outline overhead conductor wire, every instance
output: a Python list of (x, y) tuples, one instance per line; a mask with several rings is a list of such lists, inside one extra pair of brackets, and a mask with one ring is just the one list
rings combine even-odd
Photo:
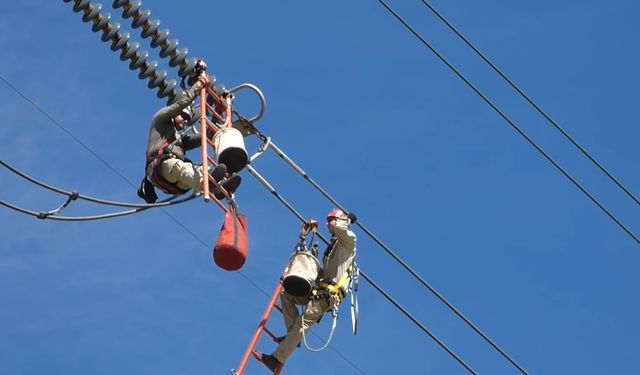
[[(471, 374), (477, 374), (470, 366), (440, 340), (427, 328), (394, 299), (368, 276), (365, 272), (361, 270), (361, 274), (365, 280), (371, 284), (374, 288), (417, 326), (461, 365)], [(280, 194), (269, 184), (267, 180), (258, 173), (252, 166), (248, 165), (246, 168), (248, 172), (258, 180), (275, 197), (295, 216), (303, 223), (306, 222), (305, 218)], [(318, 236), (325, 244), (329, 243), (322, 235), (318, 234)]]
[(632, 232), (589, 192), (561, 166), (536, 143), (512, 120), (501, 110), (483, 93), (445, 58), (393, 9), (383, 0), (376, 0), (380, 3), (406, 28), (426, 47), (432, 52), (469, 87), (519, 134), (547, 160), (582, 192), (598, 207), (614, 222), (637, 243), (640, 244), (640, 239)]
[[(69, 0), (64, 0), (67, 1)], [(115, 3), (114, 2), (114, 4), (115, 4)], [(131, 11), (131, 10), (130, 9), (130, 11)], [(186, 228), (185, 227), (185, 229), (186, 229)], [(189, 232), (190, 232), (190, 231), (189, 230)], [(193, 236), (193, 233), (192, 234)]]
[[(113, 3), (114, 7), (124, 7), (123, 16), (126, 18), (131, 17), (133, 18), (132, 25), (136, 25), (139, 26), (147, 21), (148, 17), (148, 12), (140, 12), (141, 3), (136, 3), (135, 6), (132, 2), (125, 0), (118, 0)], [(360, 224), (361, 229), (362, 229), (381, 246), (391, 253), (393, 257), (409, 270), (413, 275), (418, 277), (425, 285), (426, 283), (398, 257), (394, 254), (376, 237), (363, 226)], [(441, 300), (442, 300), (460, 316), (478, 332), (487, 340), (486, 335), (482, 334), (478, 329), (465, 318), (439, 294), (432, 288), (428, 286), (431, 290), (437, 294)], [(152, 47), (161, 49), (161, 57), (165, 57), (170, 54), (166, 50), (163, 55), (162, 43), (152, 44)], [(147, 32), (143, 32), (143, 37), (150, 37), (152, 38), (157, 35), (150, 33), (148, 29)], [(280, 155), (285, 155), (274, 145), (270, 144), (270, 147)], [(320, 188), (321, 192), (326, 196), (329, 195)], [(156, 22), (153, 22), (154, 27), (157, 27)], [(305, 173), (300, 173), (308, 179)], [(258, 131), (257, 133), (259, 137), (261, 136)], [(335, 205), (335, 200), (331, 199)], [(296, 170), (300, 171), (299, 166)], [(291, 162), (292, 166), (296, 164)], [(316, 184), (314, 185), (319, 188), (320, 187)], [(173, 44), (177, 44), (177, 40), (176, 42)], [(275, 197), (278, 197), (277, 193)]]
[[(162, 207), (176, 204), (191, 200), (197, 197), (197, 195), (192, 195), (186, 198), (170, 202), (166, 201), (154, 204), (140, 205), (104, 200), (78, 194), (78, 198), (83, 199), (97, 203), (125, 207), (135, 207), (135, 209), (117, 213), (82, 217), (72, 217), (48, 216), (47, 219), (66, 221), (77, 221), (96, 220), (128, 215), (142, 211), (154, 207)], [(103, 158), (85, 144), (59, 122), (11, 83), (0, 75), (0, 79), (17, 94), (21, 97), (74, 140), (100, 161), (117, 175), (121, 177), (129, 186), (135, 187), (126, 177), (119, 172)], [(62, 194), (74, 194), (41, 182), (21, 172), (0, 160), (0, 164), (15, 172), (15, 173), (37, 185)], [(163, 208), (162, 212), (200, 243), (209, 250), (209, 245), (208, 245), (192, 231)], [(37, 217), (42, 216), (42, 213), (29, 210), (8, 203), (0, 200), (0, 205), (21, 213), (31, 216)], [(334, 353), (359, 373), (365, 375), (367, 374), (348, 358), (331, 345), (329, 347)], [(266, 295), (269, 295), (242, 272), (238, 273), (251, 285)], [(172, 197), (168, 199), (173, 199), (176, 197)]]
[[(384, 243), (359, 220), (355, 224), (411, 275), (472, 329), (504, 357), (522, 372), (526, 375), (526, 371), (502, 349), (468, 318), (461, 312), (440, 293), (405, 262), (390, 248)], [(294, 170), (299, 174), (337, 208), (339, 208), (345, 212), (350, 212), (334, 198), (286, 154), (271, 140), (269, 147)], [(290, 205), (281, 199), (280, 195), (263, 179), (254, 174), (251, 166), (247, 166), (247, 170), (272, 192), (272, 194), (291, 210)], [(258, 137), (262, 138), (265, 136), (257, 132)], [(404, 314), (412, 320), (414, 319), (409, 315)]]
[[(47, 219), (66, 221), (84, 221), (104, 219), (128, 215), (136, 213), (150, 208), (159, 207), (163, 207), (180, 203), (194, 199), (198, 195), (194, 195), (175, 201), (164, 201), (160, 203), (153, 204), (141, 205), (104, 200), (78, 194), (78, 198), (102, 204), (126, 207), (136, 207), (135, 209), (116, 213), (82, 217), (72, 217), (48, 216)], [(109, 167), (120, 176), (130, 185), (132, 184), (113, 167), (108, 164), (105, 160), (83, 143), (47, 113), (39, 107), (25, 95), (20, 92), (15, 86), (8, 84), (21, 96), (53, 122), (72, 138)], [(14, 168), (2, 160), (0, 160), (0, 164), (11, 171), (35, 184), (47, 189), (66, 195), (74, 195), (75, 193), (66, 191), (46, 184), (33, 178)], [(21, 213), (31, 216), (38, 217), (42, 216), (42, 213), (28, 210), (0, 200), (0, 205)], [(168, 216), (195, 239), (208, 249), (208, 245), (194, 233), (163, 209), (163, 213)], [(341, 358), (361, 374), (366, 374), (361, 369), (332, 346), (329, 347)], [(243, 273), (239, 271), (242, 277), (250, 284), (266, 295), (268, 294), (259, 287)], [(0, 80), (9, 83), (1, 75)]]
[(503, 79), (542, 116), (554, 127), (595, 165), (612, 181), (637, 204), (640, 204), (640, 200), (617, 179), (599, 162), (556, 122), (517, 85), (483, 53), (472, 43), (449, 21), (433, 6), (427, 0), (419, 0), (453, 32)]

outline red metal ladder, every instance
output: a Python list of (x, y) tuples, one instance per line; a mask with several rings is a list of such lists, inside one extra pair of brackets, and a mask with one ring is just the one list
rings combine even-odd
[[(277, 305), (277, 300), (280, 295), (283, 288), (282, 280), (287, 273), (289, 268), (289, 263), (283, 273), (272, 295), (255, 332), (254, 333), (245, 353), (237, 369), (233, 369), (231, 372), (232, 375), (244, 375), (244, 371), (249, 361), (252, 357), (264, 365), (264, 363), (259, 359), (255, 348), (262, 334), (265, 333), (270, 337), (273, 342), (277, 342), (277, 336), (272, 333), (266, 326), (269, 319), (274, 308), (282, 314), (282, 310), (281, 306)], [(302, 225), (299, 236), (299, 241), (296, 250), (300, 247), (307, 249), (306, 243), (308, 234), (312, 233), (314, 237), (318, 227), (317, 222), (310, 220)], [(284, 363), (273, 373), (276, 375), (280, 374), (284, 366)], [(311, 242), (313, 243), (313, 236)]]
[[(229, 92), (226, 92), (220, 96), (214, 92), (211, 87), (203, 87), (200, 91), (200, 121), (201, 143), (201, 151), (203, 178), (203, 194), (205, 202), (212, 200), (226, 213), (227, 209), (214, 195), (209, 188), (209, 182), (213, 183), (224, 195), (230, 202), (233, 202), (231, 195), (216, 181), (214, 180), (209, 171), (209, 165), (217, 166), (217, 164), (212, 156), (210, 156), (210, 151), (215, 147), (212, 141), (207, 135), (209, 130), (214, 133), (222, 127), (232, 126), (232, 106)], [(207, 97), (213, 98), (215, 108), (208, 104)], [(209, 117), (217, 122), (212, 122)]]
[[(248, 347), (237, 369), (233, 369), (231, 372), (232, 375), (244, 375), (244, 371), (250, 359), (253, 358), (259, 362), (262, 363), (257, 357), (257, 353), (255, 348), (262, 334), (265, 333), (275, 342), (277, 337), (266, 327), (267, 322), (274, 308), (282, 314), (282, 308), (277, 304), (277, 300), (280, 295), (282, 288), (282, 283), (280, 280), (266, 308), (258, 326), (252, 337)], [(284, 367), (283, 363), (274, 373), (275, 375), (279, 375)]]

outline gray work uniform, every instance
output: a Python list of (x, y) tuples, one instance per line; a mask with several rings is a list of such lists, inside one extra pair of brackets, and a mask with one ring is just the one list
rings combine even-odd
[[(303, 333), (306, 335), (310, 328), (321, 318), (324, 313), (319, 300), (306, 297), (295, 297), (283, 291), (281, 298), (284, 321), (288, 332), (286, 337), (278, 346), (273, 355), (283, 364), (295, 350), (302, 337)], [(356, 255), (356, 236), (349, 228), (348, 219), (337, 219), (334, 232), (335, 244), (324, 260), (323, 279), (338, 281), (343, 277), (353, 263)], [(306, 305), (303, 315), (299, 317), (296, 305)], [(332, 306), (337, 305), (340, 301), (333, 300), (328, 304)]]
[[(203, 86), (203, 82), (197, 81), (193, 86), (186, 90), (182, 96), (172, 104), (161, 109), (152, 117), (149, 133), (146, 154), (148, 161), (157, 156), (158, 152), (163, 145), (174, 142), (163, 150), (162, 161), (157, 168), (161, 178), (183, 190), (188, 190), (193, 188), (197, 191), (201, 191), (202, 179), (201, 166), (194, 167), (191, 162), (185, 161), (185, 151), (201, 146), (201, 135), (187, 135), (181, 139), (173, 121), (176, 116), (180, 115), (182, 110), (192, 103)], [(153, 182), (152, 176), (154, 172), (153, 163), (148, 163), (146, 169), (146, 175)]]

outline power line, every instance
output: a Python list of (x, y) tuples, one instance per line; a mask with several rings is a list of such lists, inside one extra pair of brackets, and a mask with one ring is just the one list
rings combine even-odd
[(376, 0), (380, 3), (401, 23), (432, 52), (486, 103), (497, 113), (519, 134), (547, 160), (582, 192), (598, 207), (614, 222), (633, 239), (636, 243), (640, 244), (640, 239), (632, 232), (603, 205), (549, 155), (521, 129), (484, 94), (447, 60), (410, 25), (394, 10), (383, 0)]
[[(21, 171), (2, 160), (0, 160), (0, 165), (11, 171), (13, 173), (29, 181), (34, 184), (54, 192), (71, 197), (72, 195), (76, 199), (80, 199), (103, 205), (134, 208), (150, 208), (161, 207), (171, 205), (167, 200), (159, 203), (147, 204), (138, 204), (101, 199), (81, 194), (77, 192), (70, 192), (45, 183), (34, 178)], [(172, 200), (178, 196), (173, 196), (167, 199)]]
[[(415, 271), (405, 262), (390, 248), (385, 244), (363, 224), (359, 219), (356, 225), (361, 229), (377, 244), (412, 276), (447, 307), (474, 331), (485, 341), (513, 365), (519, 369), (524, 374), (528, 373), (501, 348), (468, 318), (451, 303), (446, 298)], [(290, 158), (271, 140), (269, 147), (284, 161), (335, 206), (346, 212), (349, 212), (333, 197), (298, 165)], [(257, 178), (284, 204), (289, 208), (288, 202), (282, 200), (278, 193), (261, 178), (254, 175)], [(247, 167), (248, 171), (253, 174), (250, 166)], [(265, 136), (259, 133), (257, 135), (261, 138)], [(411, 319), (413, 317), (407, 316)]]
[(125, 216), (135, 214), (149, 209), (155, 207), (166, 207), (186, 202), (192, 200), (198, 196), (196, 195), (191, 195), (191, 196), (178, 200), (163, 203), (162, 206), (154, 206), (144, 207), (123, 211), (98, 215), (94, 215), (74, 217), (57, 215), (57, 210), (46, 212), (38, 212), (26, 209), (4, 201), (0, 199), (0, 205), (1, 205), (18, 212), (41, 219), (60, 221), (94, 221)]
[(127, 182), (130, 186), (135, 187), (128, 179), (119, 172), (109, 163), (103, 158), (95, 152), (63, 126), (61, 123), (56, 120), (43, 109), (39, 106), (32, 100), (24, 94), (19, 90), (12, 84), (1, 75), (0, 74), (0, 79), (17, 94), (20, 96), (32, 106), (69, 136), (73, 139), (87, 151), (99, 160), (113, 172)]
[(419, 0), (433, 13), (454, 33), (469, 47), (486, 63), (503, 79), (542, 116), (579, 150), (611, 180), (633, 200), (636, 204), (640, 204), (640, 200), (617, 179), (600, 163), (554, 120), (517, 85), (509, 78), (482, 52), (472, 43), (450, 22), (436, 9), (427, 0)]
[[(0, 164), (13, 173), (44, 189), (52, 191), (67, 197), (66, 201), (56, 209), (48, 211), (42, 211), (38, 212), (26, 209), (10, 203), (0, 200), (0, 204), (15, 211), (35, 217), (39, 219), (44, 219), (64, 221), (91, 221), (119, 217), (138, 213), (153, 208), (166, 207), (190, 201), (199, 196), (199, 194), (193, 194), (187, 197), (179, 199), (175, 196), (170, 197), (158, 203), (150, 204), (136, 204), (106, 200), (83, 195), (77, 192), (70, 192), (44, 183), (32, 177), (10, 165), (3, 160), (0, 160)], [(72, 202), (78, 199), (80, 199), (103, 205), (134, 208), (134, 209), (119, 212), (95, 215), (76, 217), (61, 216), (57, 215)]]
[[(135, 186), (105, 160), (64, 127), (61, 123), (56, 120), (19, 90), (0, 75), (0, 79), (47, 118), (56, 125), (98, 159), (127, 183), (135, 188)], [(175, 222), (180, 227), (188, 233), (206, 248), (209, 249), (209, 245), (207, 244), (192, 231), (165, 210), (161, 208), (162, 212)], [(25, 214), (38, 217), (40, 213), (19, 207), (0, 200), (0, 205)], [(132, 210), (117, 213), (102, 215), (105, 218), (128, 215), (150, 208), (148, 204)], [(366, 373), (351, 361), (344, 356), (330, 344), (329, 348), (352, 367), (360, 373), (366, 375)], [(36, 180), (31, 177), (27, 178), (27, 174), (17, 173), (35, 183), (36, 182), (42, 186), (61, 193), (69, 193)], [(86, 220), (86, 218), (64, 217), (52, 216), (48, 219), (68, 221), (79, 221)], [(193, 195), (183, 200), (168, 203), (174, 204), (193, 199), (197, 195)], [(254, 287), (258, 286), (241, 272), (238, 272)], [(12, 170), (19, 172), (1, 160), (0, 159), (0, 163)], [(98, 200), (106, 203), (111, 201)], [(261, 291), (266, 294), (264, 290), (257, 288)], [(99, 220), (92, 218), (88, 220)]]
[[(368, 282), (384, 297), (401, 312), (408, 318), (435, 342), (468, 371), (472, 374), (477, 374), (470, 366), (440, 340), (427, 328), (395, 300), (383, 289), (379, 286), (367, 275), (361, 270), (362, 277)], [(251, 174), (262, 183), (264, 187), (272, 193), (287, 209), (303, 223), (306, 222), (305, 218), (281, 195), (250, 165), (246, 167), (249, 173)], [(329, 243), (319, 232), (317, 235), (325, 244)]]
[[(76, 2), (76, 6), (74, 7), (74, 11), (76, 11), (82, 9), (90, 9), (91, 7), (90, 5), (86, 4), (84, 4), (89, 6), (82, 6)], [(162, 50), (160, 54), (162, 58), (165, 55), (169, 55), (168, 50), (165, 50), (164, 47), (160, 46), (156, 46), (152, 43), (153, 48), (154, 47), (158, 47)], [(277, 198), (280, 198), (281, 202), (283, 203), (287, 202), (280, 197), (275, 193)], [(91, 17), (87, 14), (85, 14), (85, 15), (87, 19), (91, 19), (93, 17)], [(140, 19), (133, 23), (143, 22), (141, 20), (141, 19)], [(94, 17), (95, 15), (95, 8), (90, 11), (94, 12)], [(371, 237), (371, 233), (365, 230)], [(264, 142), (265, 140), (268, 145), (268, 140), (263, 139)], [(65, 2), (68, 2), (72, 0), (70, 0), (65, 0)], [(115, 3), (114, 2), (114, 7), (117, 7)], [(143, 37), (145, 37), (145, 35), (143, 32)], [(289, 204), (288, 207), (292, 208)], [(262, 181), (266, 182), (266, 179)], [(126, 14), (124, 17), (127, 18)], [(172, 60), (173, 62), (173, 58), (172, 56)], [(136, 5), (139, 6), (140, 4)], [(398, 259), (400, 258), (395, 257)], [(379, 239), (378, 242), (380, 242)], [(125, 2), (127, 1), (122, 1)], [(98, 12), (99, 14), (99, 9)], [(155, 38), (154, 41), (155, 43)]]

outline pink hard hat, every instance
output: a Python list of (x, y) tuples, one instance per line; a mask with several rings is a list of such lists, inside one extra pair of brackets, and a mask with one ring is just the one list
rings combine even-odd
[(328, 221), (335, 218), (344, 217), (345, 215), (343, 211), (339, 209), (336, 208), (334, 209), (328, 213), (327, 217), (327, 221)]

